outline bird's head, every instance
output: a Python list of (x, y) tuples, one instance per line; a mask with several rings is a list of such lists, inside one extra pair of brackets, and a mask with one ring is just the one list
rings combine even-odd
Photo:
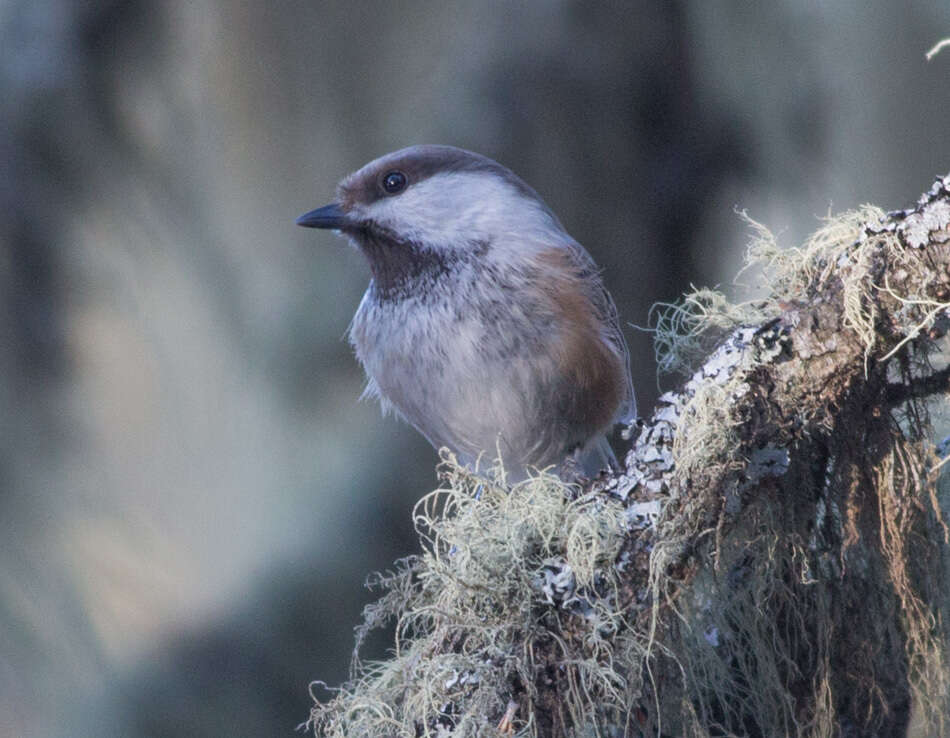
[(508, 169), (492, 160), (477, 154), (450, 146), (420, 145), (393, 152), (371, 162), (347, 177), (339, 184), (336, 202), (305, 214), (296, 221), (301, 226), (336, 230), (346, 235), (366, 253), (372, 266), (375, 260), (422, 255), (457, 256), (501, 242), (524, 243), (550, 241), (552, 234), (564, 234), (560, 223), (534, 190)]

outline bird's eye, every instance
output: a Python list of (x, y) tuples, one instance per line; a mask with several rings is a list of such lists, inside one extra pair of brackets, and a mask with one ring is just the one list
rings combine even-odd
[(391, 171), (384, 176), (382, 182), (383, 189), (389, 194), (396, 194), (402, 191), (406, 186), (408, 182), (406, 175), (399, 171)]

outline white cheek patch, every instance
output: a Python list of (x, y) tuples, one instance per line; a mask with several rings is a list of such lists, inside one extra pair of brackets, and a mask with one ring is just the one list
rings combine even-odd
[(461, 248), (476, 242), (490, 240), (507, 233), (530, 233), (534, 231), (550, 231), (552, 224), (551, 216), (535, 199), (526, 197), (504, 180), (489, 173), (475, 172), (449, 172), (435, 175), (416, 184), (412, 184), (401, 194), (380, 199), (365, 209), (365, 216), (410, 240), (444, 248)]

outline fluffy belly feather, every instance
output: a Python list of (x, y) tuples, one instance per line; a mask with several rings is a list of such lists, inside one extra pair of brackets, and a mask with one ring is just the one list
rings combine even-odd
[[(592, 407), (590, 393), (600, 389), (585, 379), (573, 377), (557, 361), (561, 353), (540, 342), (563, 340), (534, 326), (507, 326), (504, 322), (487, 325), (475, 316), (460, 317), (445, 310), (431, 309), (427, 321), (406, 319), (416, 306), (402, 303), (384, 304), (364, 299), (351, 326), (351, 340), (371, 382), (370, 391), (417, 429), (436, 447), (445, 446), (456, 452), (465, 463), (471, 463), (482, 453), (493, 459), (499, 452), (506, 465), (542, 467), (562, 461), (567, 453), (607, 425), (617, 405), (608, 408), (606, 417), (580, 418), (578, 409)], [(533, 343), (522, 341), (517, 352), (506, 351), (505, 359), (485, 349), (504, 333), (535, 336)]]

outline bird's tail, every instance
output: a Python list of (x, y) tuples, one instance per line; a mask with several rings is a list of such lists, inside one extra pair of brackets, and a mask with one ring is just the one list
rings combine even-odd
[(602, 435), (588, 443), (584, 448), (578, 450), (575, 457), (576, 465), (583, 474), (590, 478), (594, 478), (602, 471), (619, 471), (621, 467), (606, 437)]

